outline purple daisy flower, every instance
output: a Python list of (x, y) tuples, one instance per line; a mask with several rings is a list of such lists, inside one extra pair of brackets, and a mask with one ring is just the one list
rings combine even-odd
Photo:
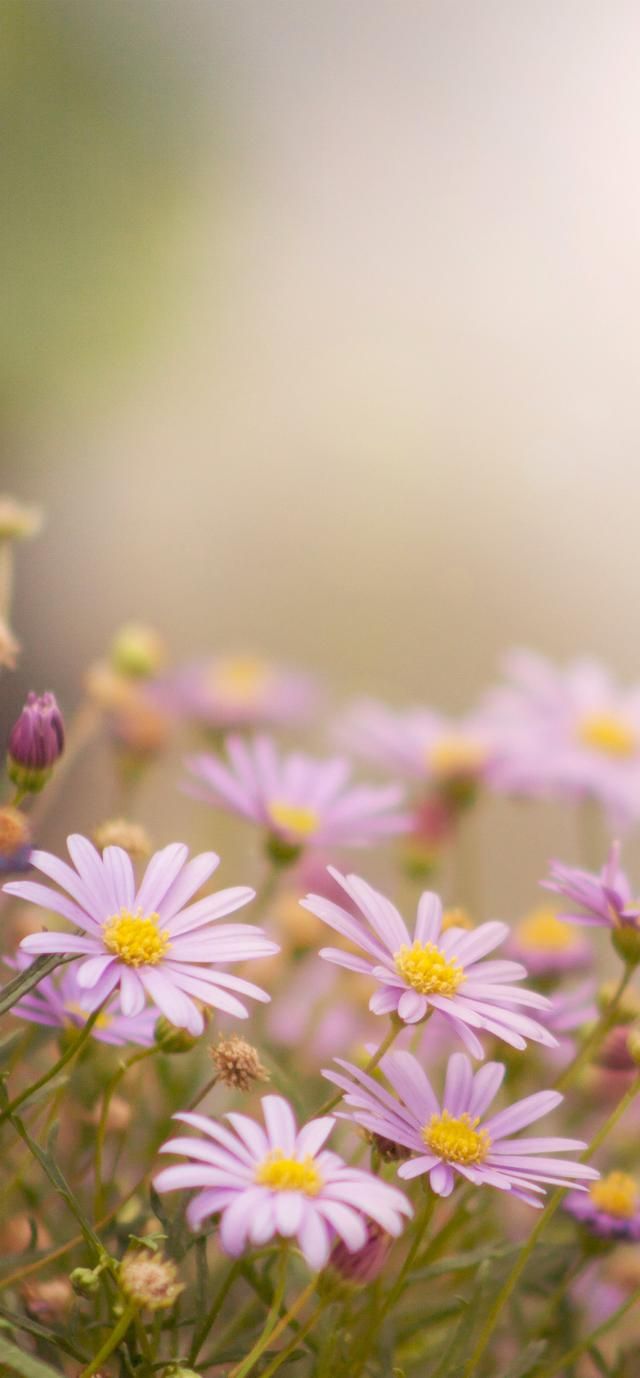
[(175, 709), (212, 730), (220, 731), (292, 724), (307, 719), (315, 707), (318, 696), (317, 686), (311, 676), (275, 665), (256, 655), (220, 655), (209, 660), (186, 666), (162, 687)]
[(587, 1192), (571, 1192), (564, 1201), (564, 1208), (594, 1235), (604, 1240), (640, 1240), (640, 1191), (634, 1178), (622, 1171), (613, 1171), (594, 1183)]
[[(58, 1029), (80, 1029), (100, 1002), (96, 999), (95, 992), (84, 989), (78, 984), (78, 973), (74, 965), (69, 965), (52, 975), (46, 976), (11, 1009), (11, 1014), (31, 1022)], [(146, 1007), (137, 1015), (129, 1016), (119, 1013), (115, 999), (100, 1013), (92, 1031), (92, 1037), (101, 1042), (116, 1046), (131, 1044), (148, 1047), (153, 1043), (157, 1014), (155, 1010)], [(31, 963), (32, 959), (21, 952), (16, 960), (7, 964), (24, 971)]]
[(250, 1245), (259, 1247), (278, 1234), (285, 1239), (294, 1237), (311, 1268), (318, 1270), (326, 1265), (334, 1243), (340, 1239), (351, 1253), (363, 1249), (368, 1242), (367, 1217), (393, 1237), (399, 1234), (413, 1210), (404, 1194), (365, 1171), (347, 1165), (337, 1154), (322, 1148), (336, 1122), (332, 1116), (312, 1119), (299, 1131), (287, 1100), (270, 1094), (261, 1099), (265, 1128), (244, 1114), (230, 1112), (225, 1116), (232, 1130), (201, 1114), (183, 1113), (174, 1117), (201, 1132), (206, 1138), (174, 1138), (162, 1146), (161, 1152), (184, 1155), (193, 1161), (164, 1169), (153, 1182), (157, 1192), (200, 1188), (187, 1209), (187, 1220), (194, 1230), (200, 1229), (204, 1220), (220, 1211), (220, 1244), (231, 1256), (238, 1256)]
[(620, 842), (613, 842), (606, 862), (599, 873), (593, 873), (557, 862), (552, 862), (550, 868), (550, 879), (542, 882), (544, 888), (559, 894), (571, 902), (571, 910), (558, 916), (565, 921), (592, 926), (602, 926), (615, 929), (629, 928), (634, 929), (639, 928), (640, 906), (637, 901), (632, 902), (632, 890), (630, 881), (620, 865)]
[(404, 795), (398, 786), (373, 787), (349, 785), (350, 767), (346, 759), (334, 758), (320, 761), (298, 752), (280, 756), (271, 738), (262, 735), (249, 743), (235, 735), (226, 740), (228, 764), (212, 755), (201, 755), (190, 759), (186, 764), (199, 783), (189, 791), (206, 802), (231, 811), (263, 827), (274, 844), (291, 850), (294, 855), (305, 846), (368, 845), (380, 838), (408, 831), (411, 825), (410, 816), (397, 812)]
[(455, 720), (430, 709), (418, 707), (398, 711), (369, 698), (354, 703), (338, 725), (338, 735), (348, 749), (370, 763), (408, 779), (444, 785), (454, 782), (480, 782), (490, 772), (493, 754), (493, 730), (478, 714)]
[(526, 968), (512, 961), (481, 961), (509, 935), (508, 925), (494, 921), (469, 930), (454, 925), (443, 930), (443, 907), (437, 895), (427, 891), (420, 897), (413, 936), (393, 903), (356, 875), (344, 877), (331, 867), (330, 873), (357, 907), (362, 919), (321, 895), (309, 895), (300, 903), (366, 954), (364, 958), (338, 948), (322, 948), (320, 956), (349, 970), (374, 977), (382, 987), (372, 995), (369, 1007), (375, 1015), (396, 1014), (407, 1024), (419, 1023), (434, 1009), (447, 1017), (471, 1053), (482, 1058), (482, 1047), (473, 1030), (484, 1030), (520, 1049), (525, 1048), (527, 1039), (554, 1047), (556, 1040), (544, 1026), (514, 1007), (525, 1006), (544, 1011), (550, 1007), (546, 997), (510, 984), (527, 976)]
[(587, 797), (598, 799), (617, 826), (627, 826), (640, 815), (640, 687), (621, 691), (604, 667), (590, 660), (579, 660), (563, 669), (528, 651), (515, 651), (506, 661), (507, 684), (489, 694), (484, 708), (500, 742), (499, 763), (493, 780), (497, 787), (510, 793), (576, 800)]
[(539, 906), (526, 915), (515, 927), (508, 945), (509, 954), (516, 960), (524, 962), (530, 975), (542, 979), (549, 979), (593, 965), (593, 947), (563, 920), (550, 905)]
[(463, 1053), (453, 1054), (448, 1063), (443, 1097), (440, 1103), (423, 1068), (413, 1055), (405, 1051), (386, 1054), (379, 1065), (396, 1095), (391, 1095), (380, 1083), (350, 1063), (337, 1059), (341, 1074), (327, 1069), (322, 1074), (341, 1089), (351, 1113), (345, 1116), (369, 1131), (416, 1154), (400, 1166), (397, 1173), (406, 1180), (428, 1173), (431, 1189), (440, 1196), (448, 1196), (454, 1188), (456, 1174), (477, 1185), (489, 1185), (511, 1193), (534, 1206), (541, 1206), (536, 1196), (545, 1193), (544, 1183), (575, 1188), (576, 1183), (598, 1179), (598, 1171), (583, 1163), (554, 1159), (548, 1154), (585, 1149), (583, 1141), (554, 1137), (511, 1140), (511, 1136), (551, 1111), (564, 1100), (560, 1093), (550, 1090), (536, 1093), (485, 1119), (485, 1113), (501, 1084), (506, 1070), (502, 1063), (490, 1062), (475, 1072)]
[(215, 871), (220, 859), (214, 852), (204, 853), (189, 860), (189, 849), (181, 843), (170, 844), (152, 857), (138, 888), (129, 856), (121, 847), (107, 846), (102, 854), (82, 835), (71, 835), (66, 842), (74, 868), (47, 852), (33, 851), (31, 865), (58, 884), (66, 894), (30, 880), (10, 882), (4, 891), (57, 913), (83, 931), (74, 933), (45, 931), (27, 936), (20, 945), (28, 954), (57, 953), (82, 957), (76, 976), (80, 989), (92, 992), (97, 1004), (117, 988), (121, 1013), (129, 1017), (141, 1014), (147, 1000), (172, 1023), (198, 1036), (204, 1029), (204, 1019), (194, 1000), (243, 1018), (249, 1014), (237, 995), (268, 1001), (270, 997), (250, 982), (218, 968), (230, 963), (273, 954), (280, 949), (256, 926), (213, 923), (248, 903), (256, 893), (248, 887), (233, 887), (187, 903)]

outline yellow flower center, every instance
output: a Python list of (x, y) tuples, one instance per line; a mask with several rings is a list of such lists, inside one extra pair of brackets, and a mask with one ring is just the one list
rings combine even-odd
[(431, 943), (423, 944), (416, 940), (411, 946), (403, 945), (394, 955), (395, 966), (398, 973), (406, 982), (421, 994), (437, 994), (449, 997), (454, 995), (464, 978), (464, 970), (456, 959), (447, 959), (437, 946)]
[(281, 1190), (298, 1191), (308, 1196), (316, 1196), (323, 1185), (323, 1180), (312, 1158), (308, 1156), (301, 1160), (286, 1157), (281, 1150), (274, 1150), (258, 1167), (255, 1176), (255, 1182), (277, 1191)]
[[(77, 1002), (70, 1001), (65, 1004), (65, 1013), (76, 1017), (85, 1022), (89, 1019), (91, 1012), (85, 1009)], [(109, 1027), (112, 1022), (112, 1016), (103, 1011), (98, 1016), (94, 1023), (94, 1029), (105, 1029)]]
[(165, 954), (170, 945), (168, 932), (159, 928), (159, 916), (156, 912), (143, 918), (140, 910), (134, 914), (123, 908), (120, 913), (108, 919), (103, 931), (103, 940), (108, 950), (116, 955), (127, 964), (136, 967), (143, 965), (156, 965)]
[(273, 823), (276, 827), (300, 838), (307, 838), (317, 830), (320, 820), (315, 810), (302, 806), (291, 805), (284, 801), (275, 800), (270, 804), (268, 812)]
[(251, 702), (263, 691), (270, 677), (270, 668), (268, 663), (258, 657), (246, 656), (225, 660), (214, 666), (212, 676), (213, 690), (227, 699), (244, 703)]
[(615, 1171), (597, 1181), (590, 1187), (589, 1192), (592, 1201), (597, 1208), (612, 1216), (628, 1219), (634, 1215), (639, 1206), (639, 1193), (637, 1184), (631, 1176), (623, 1172)]
[(478, 1164), (484, 1161), (490, 1148), (491, 1141), (487, 1130), (477, 1130), (479, 1118), (472, 1119), (466, 1112), (456, 1119), (445, 1109), (441, 1114), (434, 1114), (422, 1130), (422, 1137), (427, 1148), (447, 1162), (468, 1165)]
[(578, 734), (579, 739), (583, 744), (613, 757), (627, 758), (635, 754), (638, 744), (636, 734), (628, 723), (614, 715), (602, 712), (587, 715), (579, 725)]
[(576, 941), (575, 935), (568, 924), (561, 921), (550, 906), (542, 906), (533, 910), (516, 928), (517, 939), (525, 947), (536, 949), (562, 951), (571, 947)]
[(453, 927), (457, 927), (469, 930), (473, 929), (474, 923), (467, 910), (463, 907), (454, 907), (444, 910), (441, 922), (441, 931), (443, 932)]
[(468, 776), (478, 774), (486, 760), (486, 752), (483, 746), (471, 739), (453, 735), (443, 738), (427, 750), (427, 766), (435, 775), (443, 777), (463, 775)]

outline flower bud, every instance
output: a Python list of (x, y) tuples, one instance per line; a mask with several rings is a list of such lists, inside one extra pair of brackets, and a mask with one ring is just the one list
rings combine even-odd
[(64, 751), (64, 729), (63, 720), (54, 695), (48, 692), (40, 696), (30, 692), (20, 715), (11, 731), (8, 746), (7, 768), (9, 776), (21, 793), (39, 792), (48, 779), (55, 764)]
[(216, 1046), (211, 1047), (210, 1054), (220, 1079), (226, 1086), (243, 1091), (249, 1091), (254, 1081), (269, 1081), (269, 1073), (263, 1065), (255, 1048), (235, 1033), (227, 1038), (221, 1038)]
[[(614, 1021), (616, 1025), (629, 1024), (640, 1015), (640, 999), (631, 989), (627, 989), (618, 1004), (614, 1013)], [(610, 1006), (615, 992), (615, 985), (611, 981), (603, 985), (598, 992), (597, 999), (598, 1007), (601, 1013), (606, 1013)]]
[(7, 540), (20, 540), (29, 538), (38, 534), (41, 529), (43, 521), (42, 513), (39, 508), (21, 503), (9, 496), (4, 495), (0, 497), (0, 541)]
[(73, 1269), (69, 1276), (69, 1280), (72, 1288), (75, 1293), (80, 1296), (89, 1296), (94, 1294), (99, 1290), (100, 1284), (100, 1275), (103, 1270), (100, 1266), (94, 1269), (80, 1266)]
[(629, 1032), (627, 1042), (627, 1048), (629, 1056), (633, 1064), (640, 1067), (640, 1028), (634, 1027)]
[(629, 966), (637, 966), (640, 962), (640, 929), (635, 921), (621, 924), (610, 931), (612, 944), (619, 957)]
[(175, 1264), (170, 1260), (165, 1258), (161, 1251), (155, 1252), (143, 1247), (129, 1250), (121, 1262), (118, 1274), (118, 1279), (123, 1292), (130, 1302), (139, 1307), (154, 1311), (171, 1307), (184, 1289), (184, 1284), (179, 1282)]
[(369, 1137), (373, 1148), (383, 1162), (387, 1163), (404, 1161), (411, 1156), (410, 1150), (390, 1139), (376, 1133), (371, 1133)]
[(185, 1367), (180, 1364), (172, 1364), (162, 1371), (162, 1378), (200, 1378), (200, 1375), (196, 1373), (193, 1369)]
[[(163, 1052), (181, 1054), (191, 1051), (199, 1041), (199, 1037), (189, 1033), (186, 1029), (175, 1026), (164, 1016), (160, 1016), (155, 1026), (154, 1033), (154, 1040)], [(207, 1016), (204, 1010), (202, 1015)]]
[(634, 1062), (629, 1046), (631, 1036), (639, 1037), (625, 1025), (619, 1025), (608, 1033), (595, 1059), (600, 1067), (613, 1071), (628, 1071), (633, 1070)]
[(151, 841), (146, 830), (142, 825), (131, 822), (121, 818), (106, 821), (95, 829), (93, 833), (93, 840), (95, 844), (101, 851), (108, 846), (117, 846), (126, 851), (132, 860), (144, 860), (151, 854), (152, 848)]
[(361, 1249), (351, 1252), (341, 1240), (335, 1245), (330, 1258), (330, 1266), (347, 1281), (360, 1286), (368, 1284), (380, 1275), (393, 1242), (392, 1237), (371, 1220), (367, 1226), (367, 1241)]
[(166, 657), (165, 645), (159, 635), (152, 628), (139, 624), (132, 623), (124, 625), (117, 634), (111, 646), (110, 661), (117, 673), (133, 678), (149, 678), (156, 674), (161, 667)]

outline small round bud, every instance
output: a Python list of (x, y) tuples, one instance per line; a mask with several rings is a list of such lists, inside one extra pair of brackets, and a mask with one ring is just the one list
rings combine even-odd
[(162, 1371), (162, 1378), (200, 1378), (200, 1375), (190, 1368), (185, 1367), (180, 1364), (172, 1364)]
[(10, 733), (8, 747), (7, 768), (9, 776), (21, 792), (35, 793), (40, 791), (48, 779), (55, 764), (64, 751), (64, 729), (63, 720), (54, 695), (48, 691), (40, 696), (30, 692), (20, 715)]
[(72, 1289), (77, 1295), (84, 1296), (89, 1296), (95, 1294), (98, 1290), (100, 1286), (100, 1280), (101, 1268), (92, 1269), (80, 1266), (72, 1270), (69, 1279)]
[(0, 871), (27, 869), (29, 859), (31, 839), (31, 834), (28, 820), (24, 814), (10, 805), (0, 809)]
[(290, 842), (276, 834), (269, 833), (265, 842), (266, 855), (273, 864), (280, 867), (288, 867), (297, 862), (302, 854), (303, 848), (299, 843)]
[(632, 1063), (636, 1066), (640, 1066), (640, 1028), (633, 1027), (629, 1032), (627, 1040), (627, 1050)]
[(360, 1250), (350, 1251), (341, 1240), (335, 1245), (330, 1258), (330, 1266), (346, 1280), (358, 1286), (366, 1285), (379, 1276), (384, 1266), (393, 1241), (392, 1237), (372, 1220), (367, 1226), (367, 1240)]
[(176, 1027), (164, 1016), (160, 1016), (155, 1026), (154, 1033), (154, 1040), (164, 1053), (175, 1053), (179, 1054), (191, 1051), (199, 1041), (199, 1037), (189, 1033), (187, 1029)]
[(143, 1247), (129, 1250), (121, 1262), (118, 1274), (119, 1283), (126, 1297), (136, 1306), (154, 1311), (171, 1307), (184, 1289), (184, 1284), (179, 1282), (175, 1264), (170, 1260), (165, 1258), (161, 1251), (155, 1252)]
[[(629, 1024), (640, 1015), (640, 999), (631, 989), (627, 989), (618, 1004), (614, 1013), (614, 1021), (616, 1025)], [(601, 987), (597, 995), (597, 1002), (600, 1012), (606, 1014), (611, 1004), (615, 991), (615, 984), (609, 981)]]
[(114, 639), (110, 653), (110, 663), (117, 673), (133, 678), (150, 678), (158, 672), (166, 658), (166, 649), (163, 641), (154, 629), (140, 624), (130, 623), (121, 628)]
[(218, 1044), (210, 1048), (210, 1056), (218, 1072), (219, 1078), (226, 1086), (243, 1091), (249, 1091), (254, 1081), (269, 1081), (269, 1073), (263, 1065), (255, 1048), (235, 1033), (229, 1037), (220, 1039)]
[(9, 496), (3, 494), (0, 498), (0, 540), (20, 540), (29, 538), (38, 534), (42, 528), (43, 520), (41, 509), (30, 505), (24, 504)]
[(152, 852), (152, 843), (146, 830), (142, 825), (130, 822), (122, 818), (106, 820), (93, 831), (93, 841), (101, 851), (108, 846), (116, 846), (126, 851), (132, 860), (145, 860)]
[(632, 1032), (627, 1025), (619, 1025), (608, 1033), (595, 1059), (599, 1067), (614, 1071), (628, 1071), (633, 1069), (634, 1061), (629, 1049), (629, 1042)]
[(613, 929), (611, 934), (613, 946), (620, 958), (629, 966), (637, 966), (640, 962), (640, 928), (635, 921), (628, 923), (624, 923)]

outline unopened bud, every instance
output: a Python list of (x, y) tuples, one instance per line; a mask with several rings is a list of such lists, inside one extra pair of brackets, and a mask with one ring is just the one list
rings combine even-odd
[(385, 1137), (376, 1133), (371, 1133), (369, 1136), (371, 1144), (378, 1155), (384, 1163), (399, 1162), (406, 1161), (411, 1155), (410, 1150), (395, 1141)]
[(175, 1026), (164, 1016), (160, 1016), (155, 1026), (154, 1033), (154, 1040), (163, 1052), (180, 1054), (191, 1051), (199, 1041), (199, 1037), (190, 1033), (186, 1029)]
[(184, 1284), (179, 1282), (175, 1264), (161, 1253), (142, 1248), (136, 1248), (127, 1253), (120, 1264), (118, 1279), (125, 1296), (136, 1306), (154, 1311), (171, 1307), (184, 1289)]
[(38, 534), (42, 527), (43, 519), (41, 510), (37, 507), (21, 503), (10, 496), (2, 495), (0, 499), (0, 540), (20, 540), (29, 538)]
[(627, 1041), (627, 1047), (630, 1059), (635, 1066), (640, 1066), (640, 1029), (634, 1027), (630, 1030)]
[(93, 841), (101, 851), (108, 846), (116, 846), (126, 851), (132, 860), (143, 860), (151, 854), (152, 846), (148, 833), (142, 825), (131, 822), (121, 818), (106, 821), (95, 829), (93, 833)]
[(89, 1296), (95, 1294), (98, 1290), (100, 1286), (100, 1276), (103, 1270), (103, 1266), (99, 1265), (94, 1269), (80, 1266), (72, 1270), (69, 1276), (69, 1280), (73, 1290), (77, 1295), (84, 1296)]
[(341, 1239), (335, 1246), (330, 1257), (330, 1266), (346, 1280), (356, 1285), (366, 1285), (379, 1276), (384, 1266), (393, 1241), (392, 1237), (374, 1222), (370, 1221), (367, 1226), (367, 1241), (359, 1250), (349, 1251)]
[(190, 1368), (185, 1367), (180, 1364), (172, 1364), (162, 1371), (162, 1378), (200, 1378), (200, 1375)]
[(619, 1025), (608, 1033), (595, 1059), (599, 1066), (611, 1071), (628, 1071), (633, 1069), (634, 1061), (629, 1048), (629, 1041), (632, 1036), (632, 1031), (625, 1025)]
[(7, 769), (10, 778), (22, 793), (35, 793), (42, 789), (64, 749), (64, 729), (63, 720), (54, 695), (48, 691), (40, 696), (30, 691), (20, 715), (10, 733), (8, 746)]
[(637, 966), (640, 962), (640, 928), (635, 920), (631, 922), (624, 922), (611, 930), (611, 936), (612, 944), (618, 955), (628, 966)]
[(236, 1034), (229, 1037), (220, 1039), (218, 1043), (210, 1049), (211, 1058), (218, 1072), (219, 1078), (226, 1086), (243, 1091), (249, 1091), (254, 1081), (269, 1081), (269, 1073), (260, 1060), (257, 1050), (250, 1044)]
[(117, 672), (131, 678), (150, 678), (158, 672), (166, 658), (166, 649), (163, 641), (154, 629), (140, 624), (129, 623), (120, 629), (113, 641), (110, 654), (110, 662)]

